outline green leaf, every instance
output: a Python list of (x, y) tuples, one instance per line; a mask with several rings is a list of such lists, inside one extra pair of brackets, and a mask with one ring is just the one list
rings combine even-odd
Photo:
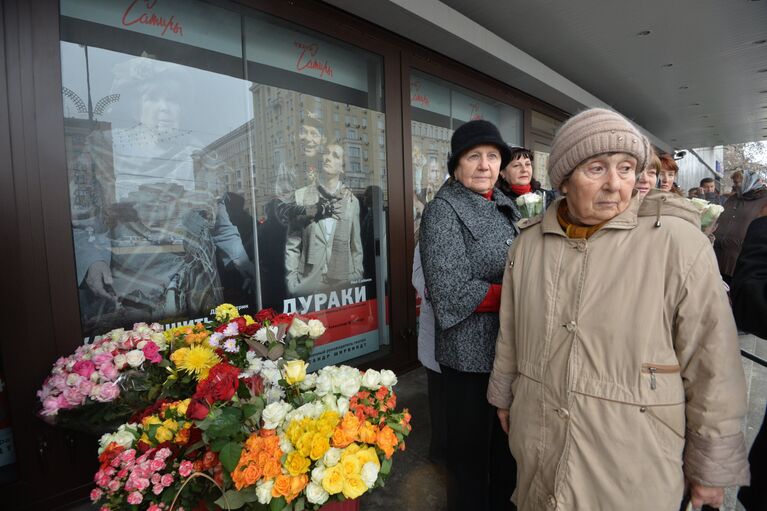
[(242, 406), (242, 411), (244, 418), (248, 418), (250, 417), (259, 411), (259, 407), (255, 404), (246, 404)]
[(242, 412), (238, 407), (228, 407), (221, 410), (221, 414), (214, 418), (206, 432), (208, 437), (212, 439), (232, 436), (241, 430)]
[(392, 465), (392, 460), (389, 458), (385, 458), (382, 463), (381, 466), (380, 473), (384, 475), (388, 475), (390, 472)]
[(392, 423), (387, 423), (391, 429), (397, 432), (402, 432), (403, 430), (403, 428), (401, 424), (397, 423), (391, 424)]
[[(257, 498), (255, 488), (246, 488), (239, 491), (233, 489), (227, 490), (225, 494), (226, 500), (223, 495), (213, 503), (223, 509), (237, 509), (247, 503), (257, 501)], [(227, 508), (227, 502), (230, 507)]]
[(223, 447), (229, 443), (229, 439), (227, 438), (219, 438), (215, 440), (214, 439), (210, 445), (211, 450), (215, 452), (220, 452)]
[(282, 511), (287, 505), (286, 501), (284, 497), (280, 497), (278, 498), (273, 498), (270, 502), (269, 507), (270, 511)]
[(293, 511), (304, 511), (305, 509), (305, 501), (304, 497), (299, 497), (294, 501), (293, 506)]
[(229, 442), (222, 447), (219, 454), (219, 458), (223, 466), (228, 472), (232, 472), (237, 467), (242, 451), (241, 445), (235, 442)]

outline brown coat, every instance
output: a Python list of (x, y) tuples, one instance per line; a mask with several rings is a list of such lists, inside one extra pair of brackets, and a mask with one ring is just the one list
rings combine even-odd
[(714, 236), (715, 236), (714, 249), (718, 260), (720, 273), (729, 276), (733, 275), (738, 256), (749, 225), (753, 219), (757, 218), (761, 209), (767, 204), (767, 190), (763, 189), (749, 192), (741, 196), (733, 195), (728, 198), (724, 205), (724, 210), (720, 216)]
[(748, 483), (748, 468), (741, 421), (746, 411), (745, 380), (741, 364), (736, 329), (709, 241), (699, 230), (699, 216), (685, 200), (661, 191), (651, 191), (643, 202), (633, 198), (631, 205), (586, 241), (566, 238), (556, 219), (556, 203), (540, 217), (519, 222), (524, 230), (509, 252), (504, 282), (495, 360), (487, 397), (494, 406), (511, 409), (510, 446), (518, 465), (517, 489), (513, 499), (520, 510), (633, 509), (677, 510), (683, 494), (684, 478), (715, 487)]

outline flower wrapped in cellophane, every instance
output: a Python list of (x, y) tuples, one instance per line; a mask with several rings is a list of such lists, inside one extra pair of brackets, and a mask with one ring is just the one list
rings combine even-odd
[(515, 202), (524, 218), (531, 218), (543, 213), (544, 199), (543, 194), (539, 192), (530, 192), (517, 197)]
[(46, 421), (74, 430), (99, 433), (116, 427), (123, 422), (136, 410), (151, 404), (159, 393), (159, 386), (165, 376), (162, 364), (168, 347), (159, 324), (136, 323), (131, 330), (115, 329), (90, 344), (81, 346), (71, 356), (58, 358), (38, 394), (42, 407), (39, 413)]
[(723, 206), (711, 203), (703, 199), (695, 198), (690, 199), (690, 201), (695, 207), (701, 215), (701, 231), (708, 231), (715, 223), (724, 210)]

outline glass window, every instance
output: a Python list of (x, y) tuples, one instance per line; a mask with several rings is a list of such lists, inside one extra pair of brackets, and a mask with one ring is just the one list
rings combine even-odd
[[(389, 341), (386, 311), (387, 251), (387, 193), (384, 158), (362, 171), (359, 148), (340, 138), (339, 109), (358, 119), (374, 114), (384, 125), (383, 62), (379, 56), (253, 11), (236, 12), (196, 1), (131, 2), (128, 6), (96, 0), (61, 0), (61, 50), (65, 136), (82, 327), (86, 338), (139, 321), (158, 321), (169, 327), (206, 318), (214, 305), (229, 301), (247, 312), (270, 306), (281, 312), (311, 313), (326, 322), (329, 330), (316, 346), (312, 361), (313, 368), (376, 352)], [(383, 130), (364, 126), (360, 130), (385, 142)], [(151, 19), (172, 20), (161, 26), (141, 21)]]
[(447, 177), (447, 162), (452, 134), (457, 127), (470, 120), (483, 119), (493, 122), (499, 129), (505, 141), (510, 144), (521, 145), (523, 137), (522, 124), (523, 115), (521, 110), (462, 88), (433, 76), (412, 69), (410, 83), (412, 162), (413, 170), (413, 194), (415, 232), (417, 232), (425, 205), (432, 199)]
[(562, 123), (562, 121), (556, 119), (541, 113), (533, 110), (531, 120), (531, 128), (536, 131), (549, 136), (553, 138), (557, 130)]

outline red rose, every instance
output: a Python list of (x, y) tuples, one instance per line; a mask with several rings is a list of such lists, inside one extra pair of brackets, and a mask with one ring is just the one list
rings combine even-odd
[(275, 311), (271, 308), (266, 308), (268, 309), (263, 309), (257, 313), (254, 317), (255, 321), (259, 323), (262, 323), (267, 320), (271, 320), (276, 315)]
[(276, 326), (282, 324), (289, 324), (292, 322), (294, 315), (290, 314), (280, 314), (272, 318), (270, 324)]
[(227, 323), (222, 323), (222, 324), (215, 328), (215, 332), (221, 333), (225, 330), (228, 325), (228, 321)]
[(246, 326), (246, 320), (245, 318), (240, 316), (232, 321), (236, 323), (238, 327), (238, 331), (241, 333)]
[(209, 412), (209, 409), (205, 403), (197, 398), (192, 398), (187, 408), (186, 416), (191, 419), (196, 420), (202, 420), (206, 418)]
[(261, 328), (261, 324), (257, 322), (254, 322), (253, 324), (247, 325), (242, 329), (239, 331), (245, 335), (252, 336)]
[(235, 393), (239, 385), (239, 369), (225, 362), (221, 362), (210, 369), (208, 378), (198, 383), (197, 390), (194, 397), (203, 398), (209, 403), (217, 401), (228, 401)]

